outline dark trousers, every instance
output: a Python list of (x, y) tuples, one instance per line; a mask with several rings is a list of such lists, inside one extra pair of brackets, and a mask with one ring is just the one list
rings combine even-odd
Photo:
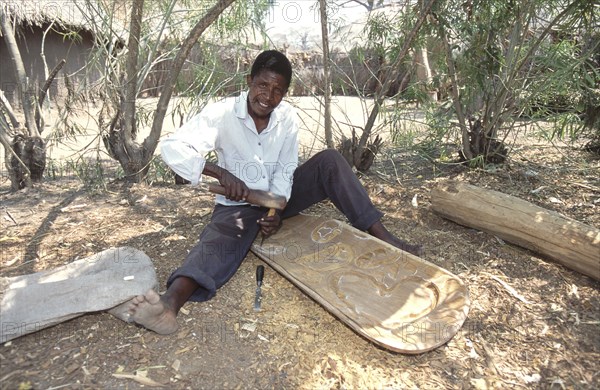
[[(238, 206), (230, 206), (216, 205), (209, 223), (200, 235), (198, 244), (191, 250), (181, 267), (173, 272), (166, 283), (168, 287), (176, 278), (184, 276), (194, 279), (200, 286), (188, 300), (194, 301), (204, 301), (210, 299), (216, 294), (216, 290), (226, 283), (234, 274), (247, 254), (260, 229), (257, 221), (266, 213), (267, 209), (248, 205)], [(383, 214), (374, 207), (366, 191), (344, 158), (336, 150), (328, 149), (317, 154), (296, 169), (293, 176), (293, 183), (291, 196), (282, 215), (284, 219), (298, 214), (309, 207), (325, 199), (329, 198), (334, 204), (348, 219), (353, 226), (361, 230), (366, 230), (381, 218)]]

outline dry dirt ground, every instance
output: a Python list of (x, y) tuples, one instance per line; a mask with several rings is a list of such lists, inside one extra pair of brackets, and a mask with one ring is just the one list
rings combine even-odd
[[(175, 389), (252, 389), (256, 388), (345, 389), (549, 388), (556, 389), (600, 388), (600, 283), (498, 238), (442, 219), (430, 209), (429, 190), (439, 181), (451, 178), (514, 195), (596, 227), (600, 227), (600, 162), (579, 149), (536, 142), (517, 142), (508, 165), (486, 170), (471, 170), (461, 166), (434, 164), (415, 151), (387, 148), (369, 173), (360, 177), (378, 207), (385, 212), (385, 224), (399, 236), (424, 245), (426, 253), (423, 258), (458, 275), (467, 284), (472, 302), (467, 322), (450, 342), (428, 353), (410, 356), (389, 352), (363, 339), (267, 266), (262, 312), (254, 312), (255, 268), (263, 262), (250, 253), (233, 279), (208, 303), (188, 303), (179, 317), (181, 329), (172, 336), (161, 336), (116, 319), (106, 313), (89, 314), (0, 345), (0, 389), (111, 388), (133, 389), (158, 385)], [(212, 196), (187, 187), (164, 184), (126, 186), (118, 182), (108, 183), (104, 190), (84, 188), (80, 181), (67, 175), (18, 193), (9, 193), (7, 180), (0, 181), (0, 226), (0, 276), (14, 276), (51, 268), (111, 247), (133, 246), (152, 257), (161, 286), (186, 255), (208, 220), (213, 202)], [(321, 203), (307, 212), (344, 219), (330, 203)]]

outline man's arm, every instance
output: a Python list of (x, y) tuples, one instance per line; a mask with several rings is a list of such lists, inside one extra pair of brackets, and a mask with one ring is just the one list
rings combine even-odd
[(210, 176), (218, 180), (220, 184), (224, 187), (226, 192), (225, 197), (228, 199), (236, 201), (245, 201), (249, 194), (249, 189), (244, 182), (228, 171), (213, 163), (207, 161), (204, 165), (203, 174)]
[(191, 182), (192, 185), (197, 185), (201, 180), (201, 174), (203, 173), (206, 162), (205, 156), (209, 152), (214, 150), (218, 131), (215, 127), (210, 125), (202, 114), (198, 114), (193, 117), (174, 133), (160, 142), (160, 151), (163, 161), (175, 172), (183, 178)]

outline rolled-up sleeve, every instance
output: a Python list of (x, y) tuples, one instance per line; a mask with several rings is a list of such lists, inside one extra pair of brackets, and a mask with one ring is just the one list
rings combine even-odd
[(183, 178), (190, 181), (192, 185), (196, 185), (202, 181), (202, 174), (206, 161), (205, 157), (207, 153), (215, 149), (216, 138), (218, 133), (216, 128), (209, 123), (201, 113), (193, 117), (185, 124), (173, 134), (161, 141), (160, 148), (161, 156), (164, 162), (175, 172)]

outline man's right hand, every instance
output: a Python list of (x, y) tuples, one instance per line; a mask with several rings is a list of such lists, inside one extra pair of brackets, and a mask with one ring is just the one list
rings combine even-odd
[(250, 191), (244, 182), (228, 171), (223, 169), (219, 179), (220, 184), (224, 187), (226, 192), (225, 197), (228, 199), (236, 201), (245, 201), (248, 196)]
[(230, 172), (223, 168), (222, 168), (215, 164), (210, 162), (206, 162), (202, 173), (217, 179), (221, 186), (225, 187), (225, 198), (236, 201), (246, 201), (246, 198), (249, 196), (250, 190), (243, 181), (238, 178)]

